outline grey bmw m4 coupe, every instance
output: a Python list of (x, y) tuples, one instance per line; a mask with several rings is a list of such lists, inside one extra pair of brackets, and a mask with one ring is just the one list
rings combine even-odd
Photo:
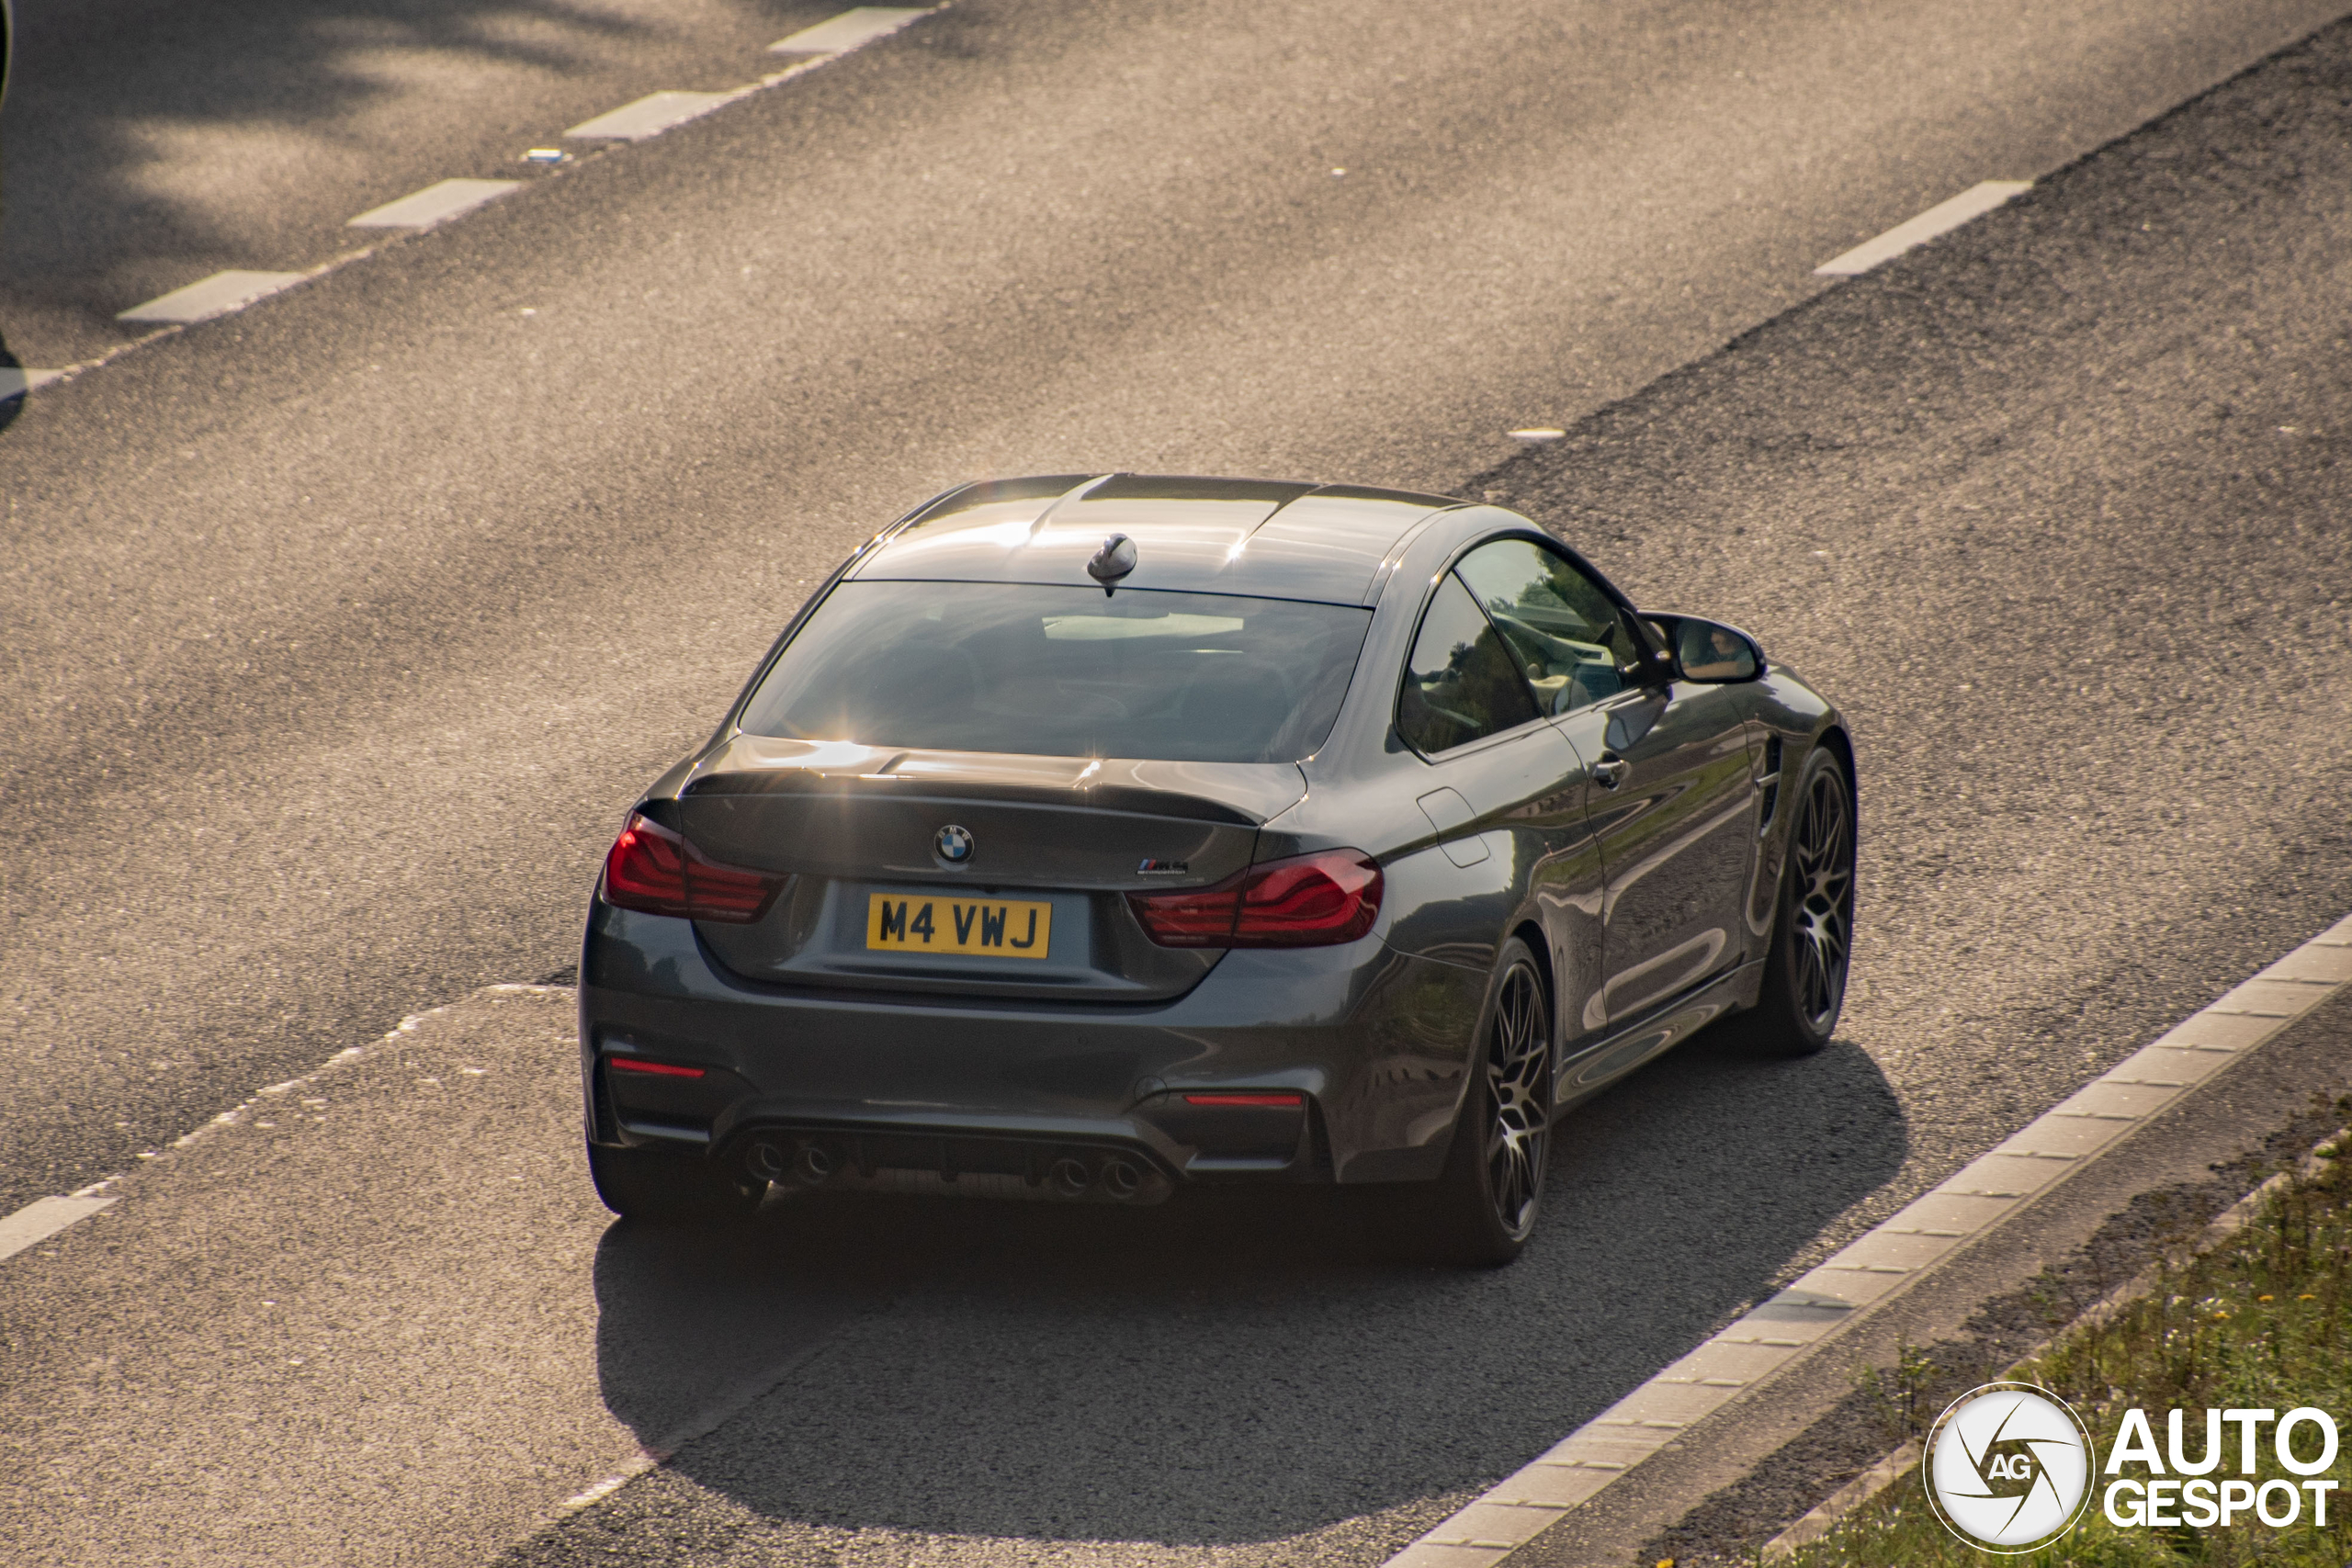
[(590, 907), (579, 987), (589, 1159), (602, 1198), (621, 1215), (709, 1222), (755, 1206), (771, 1185), (1145, 1204), (1204, 1183), (1335, 1183), (1365, 1188), (1418, 1251), (1473, 1264), (1509, 1262), (1537, 1223), (1554, 1122), (1564, 1111), (1726, 1013), (1768, 1052), (1817, 1051), (1837, 1024), (1848, 970), (1856, 838), (1853, 751), (1836, 709), (1738, 630), (1694, 616), (1639, 611), (1574, 551), (1521, 515), (1453, 499), (1344, 486), (1121, 474), (1010, 479), (951, 491), (875, 536), (806, 601), (709, 740), (647, 790), (609, 853)]

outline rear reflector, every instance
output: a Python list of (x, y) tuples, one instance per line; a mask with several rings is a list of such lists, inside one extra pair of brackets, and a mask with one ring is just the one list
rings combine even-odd
[(1303, 1096), (1294, 1093), (1204, 1093), (1201, 1094), (1186, 1094), (1182, 1097), (1187, 1104), (1198, 1106), (1229, 1106), (1295, 1108), (1303, 1104)]
[(628, 1057), (609, 1056), (605, 1059), (610, 1066), (622, 1073), (685, 1078), (699, 1078), (705, 1076), (707, 1069)]
[(1215, 886), (1178, 892), (1126, 895), (1131, 908), (1151, 941), (1168, 947), (1301, 947), (1351, 942), (1370, 931), (1376, 920), (1384, 885), (1379, 865), (1360, 852), (1347, 848), (1257, 864)]
[(604, 897), (608, 903), (638, 911), (727, 923), (753, 923), (763, 917), (788, 877), (707, 861), (677, 833), (635, 813), (606, 857)]

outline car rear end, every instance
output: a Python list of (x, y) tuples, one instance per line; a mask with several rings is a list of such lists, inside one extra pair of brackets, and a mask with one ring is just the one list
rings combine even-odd
[[(1356, 1134), (1334, 1149), (1329, 1115), (1384, 1058), (1384, 992), (1412, 981), (1379, 938), (1380, 871), (1360, 846), (1336, 846), (1261, 861), (1263, 828), (1307, 794), (1298, 760), (1318, 746), (1348, 689), (1371, 614), (1343, 584), (1325, 600), (1075, 581), (1068, 547), (977, 580), (919, 576), (921, 551), (880, 552), (835, 582), (784, 641), (717, 741), (640, 802), (611, 852), (592, 908), (582, 971), (582, 1049), (592, 1145), (714, 1161), (749, 1181), (1101, 1201), (1152, 1202), (1190, 1180), (1329, 1179)], [(1141, 581), (1180, 543), (1140, 527)], [(1280, 502), (1224, 521), (1246, 540)]]

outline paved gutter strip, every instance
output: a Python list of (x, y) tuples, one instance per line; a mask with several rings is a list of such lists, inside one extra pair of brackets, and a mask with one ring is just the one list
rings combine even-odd
[(1817, 266), (1814, 275), (1824, 276), (1851, 276), (1866, 273), (1889, 260), (1989, 212), (2031, 187), (2033, 182), (1993, 180), (1981, 183)]
[(1917, 1463), (1922, 1450), (1917, 1439), (1908, 1441), (1834, 1494), (1760, 1550), (1761, 1562), (1776, 1562), (1793, 1554), (1795, 1550), (1826, 1535), (1846, 1515), (1880, 1494)]
[(1389, 1560), (1390, 1568), (1472, 1568), (1498, 1562), (1743, 1393), (1770, 1380), (1916, 1281), (1958, 1247), (1995, 1228), (2152, 1117), (2179, 1102), (2228, 1064), (2256, 1049), (2352, 983), (2352, 917), (2346, 917), (2136, 1052), (1679, 1360)]

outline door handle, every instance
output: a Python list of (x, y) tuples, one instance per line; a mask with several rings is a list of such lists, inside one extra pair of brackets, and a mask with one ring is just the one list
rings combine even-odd
[(1630, 762), (1622, 758), (1605, 753), (1590, 771), (1592, 779), (1603, 788), (1613, 790), (1619, 787), (1630, 773)]

